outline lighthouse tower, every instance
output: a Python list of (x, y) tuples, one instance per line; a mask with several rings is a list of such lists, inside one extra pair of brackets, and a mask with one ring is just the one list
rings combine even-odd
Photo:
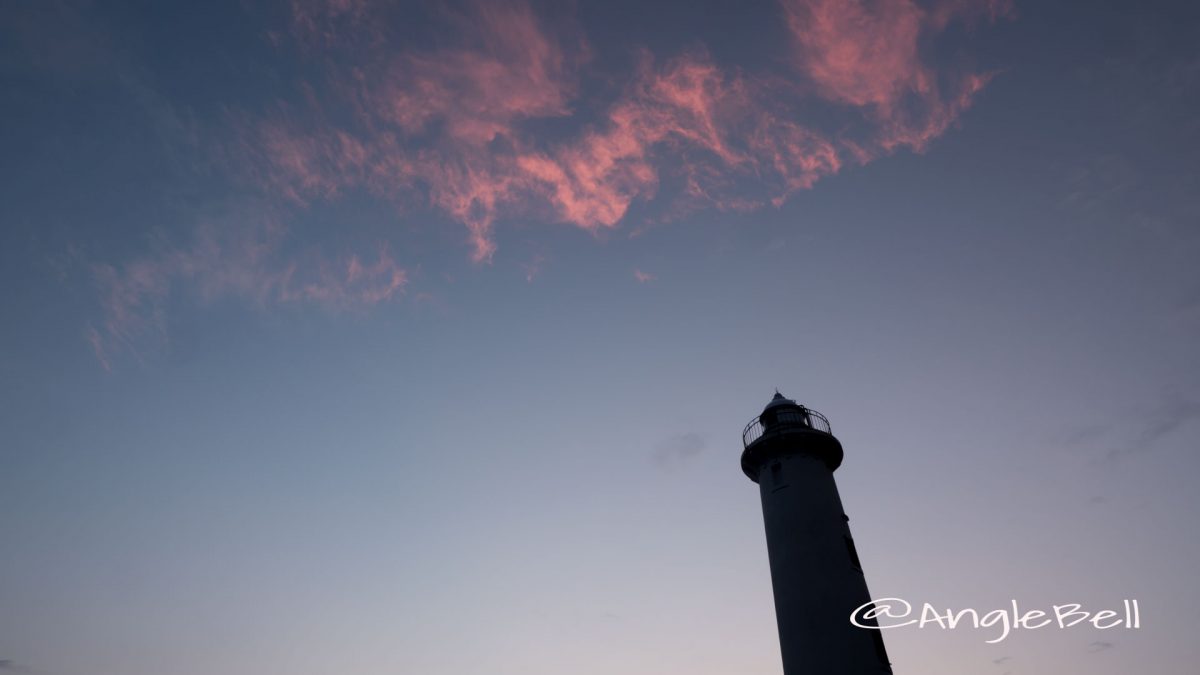
[[(843, 450), (824, 416), (776, 393), (772, 400), (744, 430), (741, 466), (746, 475), (760, 487), (784, 675), (878, 675), (892, 672), (879, 630), (856, 627), (849, 618), (854, 611), (870, 601), (867, 585), (833, 475), (843, 460)], [(860, 619), (862, 625), (874, 622)]]

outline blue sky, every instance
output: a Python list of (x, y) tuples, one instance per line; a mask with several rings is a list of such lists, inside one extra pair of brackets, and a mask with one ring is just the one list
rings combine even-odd
[(490, 4), (301, 1), (257, 4), (19, 2), (0, 9), (0, 186), (0, 670), (68, 675), (230, 673), (780, 673), (758, 492), (739, 470), (740, 431), (778, 389), (827, 415), (847, 454), (836, 475), (873, 594), (957, 609), (1080, 603), (1099, 609), (1139, 599), (1142, 629), (1027, 631), (990, 646), (988, 631), (898, 629), (884, 634), (897, 673), (1189, 673), (1199, 656), (1192, 631), (1200, 432), (1200, 324), (1197, 10), (1182, 3), (827, 2)]

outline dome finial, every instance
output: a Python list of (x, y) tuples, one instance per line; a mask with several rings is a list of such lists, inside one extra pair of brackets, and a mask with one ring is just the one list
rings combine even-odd
[(786, 397), (776, 389), (773, 397), (769, 402), (764, 410), (773, 409), (782, 406), (795, 406), (796, 402), (793, 400)]

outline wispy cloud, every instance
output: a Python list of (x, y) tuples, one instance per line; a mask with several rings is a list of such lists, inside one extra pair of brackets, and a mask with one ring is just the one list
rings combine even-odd
[(656, 276), (650, 273), (645, 272), (639, 269), (634, 269), (633, 274), (634, 278), (640, 283), (647, 283), (655, 280)]
[(318, 251), (306, 256), (283, 256), (278, 250), (286, 232), (278, 223), (270, 220), (258, 224), (239, 222), (236, 227), (211, 225), (196, 228), (190, 241), (178, 246), (160, 242), (153, 253), (120, 265), (94, 264), (90, 270), (101, 301), (101, 320), (87, 327), (85, 336), (102, 367), (112, 371), (114, 356), (123, 352), (136, 356), (167, 337), (167, 300), (174, 294), (189, 295), (203, 305), (232, 296), (258, 308), (292, 304), (310, 304), (335, 312), (366, 308), (392, 299), (404, 292), (409, 273), (396, 263), (386, 246), (381, 245), (369, 255), (350, 253), (331, 259)]
[(41, 672), (8, 659), (0, 659), (0, 671), (11, 673), (16, 673), (26, 675), (36, 675)]
[[(1157, 399), (1128, 418), (1136, 422), (1119, 426), (1109, 423), (1085, 426), (1067, 434), (1057, 441), (1063, 446), (1101, 452), (1090, 461), (1096, 463), (1113, 462), (1129, 456), (1152, 451), (1167, 438), (1180, 432), (1188, 425), (1200, 419), (1200, 399), (1177, 388), (1164, 388)], [(1093, 498), (1093, 503), (1101, 503), (1103, 499)]]
[(526, 281), (530, 283), (539, 275), (548, 259), (543, 253), (535, 253), (528, 261), (522, 264), (525, 275)]
[(323, 45), (333, 44), (344, 38), (346, 34), (357, 35), (367, 28), (364, 24), (373, 0), (291, 0), (290, 7), (292, 33), (302, 42)]
[(708, 441), (703, 435), (696, 432), (689, 432), (670, 437), (658, 443), (654, 448), (653, 457), (658, 465), (665, 468), (673, 468), (687, 462), (701, 454), (707, 447)]
[(1165, 391), (1161, 404), (1150, 414), (1138, 440), (1138, 445), (1142, 446), (1153, 443), (1177, 430), (1187, 423), (1200, 418), (1200, 400), (1188, 396), (1176, 390)]

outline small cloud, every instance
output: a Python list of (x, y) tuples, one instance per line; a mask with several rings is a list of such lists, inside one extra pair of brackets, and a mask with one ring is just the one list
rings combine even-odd
[(1150, 443), (1170, 434), (1185, 424), (1200, 417), (1200, 401), (1188, 397), (1176, 391), (1170, 391), (1165, 397), (1165, 401), (1152, 415), (1148, 424), (1143, 430), (1140, 439), (1142, 443)]
[(1126, 456), (1149, 451), (1162, 439), (1173, 434), (1186, 425), (1200, 418), (1200, 401), (1173, 390), (1168, 390), (1157, 407), (1144, 416), (1146, 420), (1134, 440), (1123, 447), (1113, 448), (1106, 454), (1105, 459), (1112, 461)]
[[(104, 339), (94, 326), (89, 324), (85, 332), (85, 337), (90, 345), (97, 360), (105, 372), (112, 373), (113, 369), (108, 355), (108, 351)], [(0, 662), (0, 667), (3, 667), (4, 662)]]
[(543, 254), (536, 254), (528, 262), (521, 264), (524, 271), (526, 280), (530, 284), (540, 274), (547, 259)]
[(1065, 435), (1060, 441), (1062, 445), (1070, 447), (1077, 447), (1090, 445), (1110, 434), (1112, 429), (1111, 425), (1103, 424), (1093, 424), (1078, 428)]
[(1113, 154), (1104, 154), (1090, 159), (1081, 166), (1075, 167), (1067, 177), (1068, 189), (1062, 200), (1063, 205), (1073, 210), (1087, 214), (1094, 214), (1104, 211), (1116, 199), (1128, 194), (1138, 186), (1141, 178), (1135, 166), (1124, 156)]
[(633, 274), (634, 278), (640, 283), (647, 283), (656, 280), (656, 276), (638, 269), (634, 269)]
[(1011, 660), (1011, 656), (1003, 656), (997, 659), (993, 659), (993, 664), (1000, 665), (1006, 662)]
[(707, 441), (703, 435), (695, 432), (690, 432), (671, 437), (659, 443), (654, 449), (654, 458), (657, 464), (664, 467), (671, 467), (689, 461), (702, 453), (707, 446)]
[(1093, 653), (1104, 651), (1113, 647), (1114, 643), (1106, 641), (1096, 641), (1088, 645), (1088, 652)]

